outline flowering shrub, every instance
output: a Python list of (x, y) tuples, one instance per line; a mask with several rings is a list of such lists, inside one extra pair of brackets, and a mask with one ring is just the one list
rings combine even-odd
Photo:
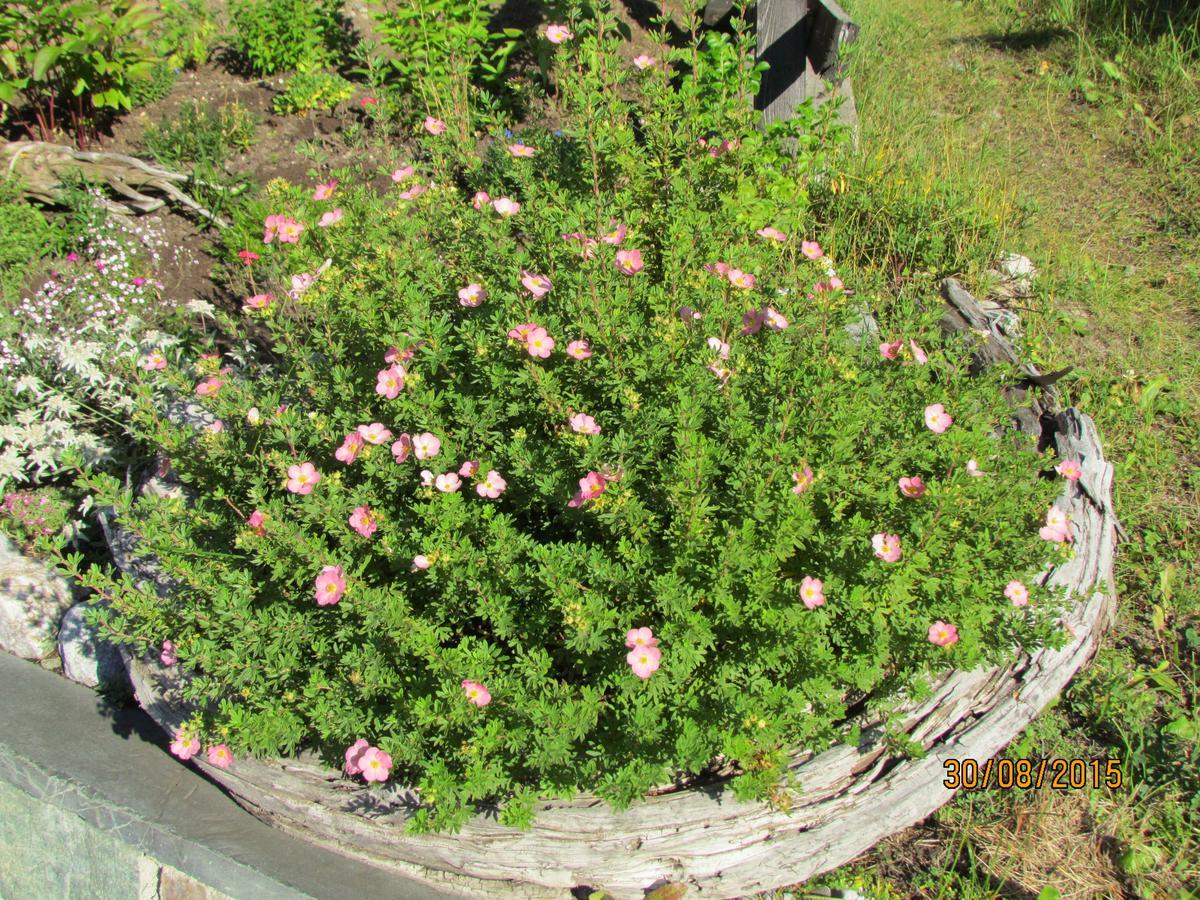
[[(414, 828), (455, 827), (481, 802), (502, 801), (504, 823), (528, 824), (536, 795), (588, 789), (621, 806), (680, 773), (700, 773), (721, 759), (736, 766), (739, 795), (778, 798), (787, 752), (847, 739), (846, 708), (864, 698), (883, 712), (948, 666), (971, 667), (1056, 638), (1057, 599), (1035, 582), (1036, 572), (1070, 547), (1070, 524), (1049, 507), (1058, 488), (1028, 438), (1013, 430), (997, 384), (1012, 371), (967, 377), (973, 337), (943, 338), (934, 311), (857, 295), (809, 230), (805, 174), (820, 145), (793, 156), (754, 129), (752, 47), (744, 36), (729, 45), (726, 90), (705, 90), (704, 56), (678, 52), (686, 70), (675, 88), (664, 65), (627, 66), (614, 57), (610, 18), (564, 20), (554, 56), (560, 135), (537, 129), (492, 138), (478, 155), (432, 112), (419, 130), (420, 155), (396, 162), (382, 192), (352, 171), (303, 187), (277, 182), (225, 237), (229, 284), (246, 298), (242, 323), (221, 319), (229, 334), (246, 328), (269, 335), (269, 370), (203, 358), (192, 368), (161, 360), (138, 368), (134, 427), (163, 451), (196, 498), (134, 497), (102, 478), (89, 479), (99, 502), (112, 503), (175, 585), (167, 598), (122, 578), (83, 577), (110, 600), (105, 624), (191, 672), (185, 694), (201, 708), (177, 738), (181, 756), (214, 745), (222, 760), (315, 747), (350, 778), (416, 783), (422, 802)], [(194, 399), (214, 421), (200, 433), (158, 416), (163, 397)], [(871, 305), (881, 332), (863, 337), (862, 304)]]

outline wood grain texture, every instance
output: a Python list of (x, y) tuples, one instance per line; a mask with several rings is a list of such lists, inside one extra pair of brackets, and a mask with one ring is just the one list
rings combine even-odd
[[(563, 897), (565, 889), (583, 885), (602, 887), (621, 900), (643, 896), (643, 890), (661, 879), (685, 883), (691, 896), (734, 897), (799, 882), (847, 862), (885, 837), (930, 815), (953, 796), (943, 785), (945, 759), (989, 759), (1013, 739), (1056, 696), (1093, 653), (1115, 610), (1112, 573), (1117, 525), (1112, 506), (1112, 466), (1105, 460), (1094, 423), (1077, 409), (1048, 414), (1059, 455), (1082, 460), (1083, 478), (1066, 486), (1056, 504), (1069, 511), (1075, 534), (1074, 557), (1040, 575), (1040, 581), (1064, 589), (1076, 602), (1064, 619), (1073, 637), (1061, 650), (1042, 649), (1001, 668), (948, 672), (935, 682), (930, 699), (905, 709), (902, 729), (928, 751), (921, 760), (893, 760), (882, 745), (880, 723), (865, 721), (860, 745), (793, 755), (791, 767), (804, 786), (789, 813), (737, 800), (721, 784), (657, 795), (618, 813), (590, 794), (541, 804), (533, 829), (523, 832), (498, 825), (493, 816), (477, 815), (457, 834), (409, 836), (402, 829), (420, 800), (412, 789), (392, 784), (371, 790), (322, 765), (310, 753), (293, 760), (239, 759), (225, 771), (193, 759), (254, 815), (317, 844), (474, 896)], [(186, 718), (178, 672), (148, 658), (128, 660), (139, 703), (169, 732)], [(987, 315), (964, 290), (951, 306), (974, 326), (988, 325)]]

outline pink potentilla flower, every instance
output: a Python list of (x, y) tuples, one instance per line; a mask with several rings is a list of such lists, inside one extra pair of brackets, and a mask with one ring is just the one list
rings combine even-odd
[(209, 763), (223, 769), (228, 768), (233, 759), (232, 754), (228, 746), (224, 744), (210, 746), (207, 751), (207, 756)]
[(586, 434), (599, 434), (601, 431), (601, 427), (597, 425), (593, 417), (582, 413), (577, 413), (570, 418), (570, 425), (575, 432)]
[(291, 281), (292, 287), (288, 295), (294, 300), (298, 300), (301, 295), (315, 282), (316, 278), (312, 274), (306, 273), (301, 273), (291, 276)]
[(810, 259), (816, 260), (824, 255), (819, 243), (813, 241), (802, 241), (801, 246), (801, 251), (803, 255)]
[(346, 583), (342, 566), (325, 566), (315, 580), (315, 597), (318, 605), (324, 606), (338, 603), (346, 590)]
[(723, 385), (727, 383), (733, 372), (727, 368), (714, 363), (707, 366), (707, 369), (714, 374)]
[(757, 309), (752, 309), (743, 314), (743, 327), (739, 333), (743, 336), (752, 335), (758, 333), (761, 329), (766, 319), (766, 314), (765, 310)]
[(397, 463), (402, 463), (406, 461), (413, 450), (413, 441), (411, 437), (408, 433), (401, 433), (397, 441), (392, 444), (391, 451)]
[(252, 296), (247, 299), (243, 307), (243, 311), (259, 311), (267, 309), (274, 298), (273, 294), (268, 293), (264, 294), (257, 294)]
[(356, 775), (361, 773), (361, 768), (359, 764), (362, 754), (370, 747), (369, 742), (365, 739), (359, 739), (345, 751), (345, 771), (350, 775)]
[(585, 360), (593, 355), (587, 340), (577, 340), (569, 343), (565, 351), (567, 355), (577, 360)]
[(801, 583), (800, 594), (802, 600), (805, 606), (810, 610), (825, 604), (825, 598), (823, 594), (823, 581), (806, 575)]
[(176, 665), (178, 661), (175, 651), (175, 646), (171, 640), (164, 640), (161, 645), (160, 660), (161, 664), (168, 667)]
[(414, 556), (411, 567), (411, 571), (422, 571), (426, 570), (430, 567), (431, 563), (428, 557), (423, 554)]
[(938, 620), (930, 626), (928, 633), (928, 640), (932, 643), (936, 645), (945, 647), (950, 646), (957, 642), (959, 638), (957, 630), (954, 625)]
[(486, 292), (480, 283), (472, 283), (456, 292), (461, 306), (472, 308), (478, 308), (486, 298)]
[(302, 464), (290, 466), (287, 471), (288, 476), (287, 491), (303, 495), (310, 494), (314, 488), (320, 481), (322, 477), (311, 462), (306, 462)]
[(324, 213), (318, 221), (318, 227), (325, 228), (337, 223), (343, 218), (343, 210), (340, 208), (335, 208), (334, 210)]
[(423, 460), (434, 457), (440, 452), (441, 446), (440, 439), (435, 436), (432, 433), (426, 432), (413, 437), (412, 442), (415, 454), (417, 460)]
[(482, 497), (490, 499), (496, 499), (506, 489), (507, 485), (506, 480), (502, 478), (498, 472), (494, 470), (489, 470), (484, 480), (476, 484), (476, 492)]
[(880, 354), (884, 358), (890, 360), (896, 359), (903, 345), (902, 341), (898, 340), (891, 342), (884, 342), (879, 345)]
[(927, 487), (919, 475), (910, 477), (901, 477), (898, 482), (901, 493), (906, 497), (911, 498), (919, 498), (926, 493)]
[(520, 211), (520, 204), (506, 197), (502, 197), (492, 201), (492, 208), (500, 215), (506, 217), (514, 215)]
[(628, 229), (625, 224), (618, 224), (616, 227), (599, 238), (603, 242), (615, 246), (620, 245), (626, 236)]
[(1082, 475), (1082, 467), (1078, 460), (1068, 458), (1055, 467), (1055, 471), (1068, 481), (1076, 481), (1080, 479)]
[(756, 276), (742, 271), (740, 269), (730, 268), (726, 274), (728, 281), (734, 286), (743, 289), (751, 289), (755, 286), (756, 280)]
[(635, 57), (632, 62), (637, 69), (644, 71), (657, 65), (657, 61), (652, 57), (646, 54), (642, 54)]
[(872, 542), (876, 556), (886, 562), (897, 562), (901, 557), (902, 551), (899, 537), (895, 534), (877, 533), (872, 537)]
[(645, 267), (639, 250), (634, 249), (617, 251), (614, 262), (615, 267), (623, 274), (630, 276), (634, 275), (642, 271)]
[(147, 279), (140, 276), (136, 277), (132, 280), (132, 284), (139, 287), (147, 283)]
[(814, 483), (814, 474), (812, 468), (806, 465), (800, 470), (792, 473), (794, 484), (791, 491), (797, 495), (803, 494)]
[(681, 320), (688, 323), (700, 320), (702, 318), (702, 314), (689, 306), (683, 306), (678, 309), (678, 314)]
[(225, 428), (223, 421), (218, 419), (207, 425), (206, 430), (210, 433), (215, 434), (223, 432)]
[(390, 346), (384, 354), (384, 363), (396, 363), (400, 361), (400, 354), (401, 352), (397, 346)]
[(420, 473), (423, 487), (432, 487), (434, 483), (434, 475), (431, 470), (423, 469)]
[(243, 250), (238, 252), (237, 256), (247, 265), (251, 265), (260, 258), (260, 255), (252, 251), (247, 250)]
[(477, 191), (472, 197), (471, 203), (474, 209), (481, 210), (491, 202), (491, 198), (487, 192), (483, 191)]
[(72, 251), (67, 254), (66, 259), (69, 262), (74, 262), (78, 261), (80, 257), (75, 251)]
[(1028, 605), (1029, 595), (1028, 589), (1019, 581), (1014, 580), (1009, 582), (1004, 591), (1004, 596), (1010, 600), (1015, 607), (1022, 607)]
[(829, 280), (829, 286), (831, 290), (844, 290), (844, 282), (838, 276), (832, 276)]
[(267, 215), (264, 219), (264, 243), (270, 243), (277, 234), (280, 226), (287, 218), (280, 214)]
[(396, 169), (391, 174), (391, 180), (395, 183), (400, 183), (411, 177), (415, 174), (415, 168), (409, 164)]
[(358, 506), (353, 511), (348, 520), (349, 525), (364, 538), (370, 538), (378, 528), (378, 524), (372, 513), (367, 506)]
[(707, 344), (710, 349), (717, 353), (722, 360), (728, 360), (730, 355), (730, 345), (717, 337), (708, 337)]
[(660, 666), (662, 654), (658, 646), (639, 646), (629, 651), (626, 658), (634, 674), (644, 680), (650, 677)]
[(630, 648), (649, 647), (653, 647), (657, 646), (658, 641), (653, 635), (652, 630), (648, 627), (640, 627), (642, 628), (630, 629), (627, 633), (625, 646)]
[(463, 680), (461, 685), (468, 701), (479, 707), (487, 706), (491, 700), (491, 694), (484, 685), (478, 682), (467, 680)]
[(390, 756), (378, 748), (372, 746), (367, 748), (358, 758), (358, 764), (362, 777), (368, 782), (375, 782), (382, 783), (388, 779), (393, 762)]
[(281, 243), (297, 243), (304, 230), (304, 225), (290, 218), (285, 218), (278, 228), (278, 238)]
[(395, 399), (404, 388), (406, 371), (402, 366), (395, 364), (388, 368), (378, 371), (377, 377), (376, 393), (390, 400)]
[(546, 36), (547, 40), (556, 45), (572, 39), (575, 35), (565, 25), (559, 24), (549, 24), (546, 29)]
[(419, 196), (428, 190), (428, 186), (421, 184), (417, 184), (402, 192), (398, 195), (401, 200), (412, 200)]
[(789, 323), (787, 319), (771, 307), (767, 307), (764, 312), (765, 314), (765, 323), (768, 328), (775, 331), (781, 331), (789, 327)]
[(392, 432), (381, 423), (377, 422), (367, 425), (359, 425), (356, 430), (363, 440), (374, 445), (379, 445), (384, 443), (392, 438)]
[(556, 344), (555, 340), (549, 336), (544, 328), (538, 327), (528, 334), (526, 341), (526, 348), (530, 356), (544, 359), (549, 357)]
[(977, 462), (973, 457), (967, 461), (966, 468), (969, 475), (973, 477), (981, 477), (985, 474), (983, 471), (979, 470)]
[(327, 199), (332, 196), (337, 185), (337, 180), (331, 180), (317, 186), (313, 194), (313, 199), (318, 201)]
[(1046, 523), (1038, 533), (1045, 539), (1060, 542), (1073, 540), (1070, 528), (1070, 515), (1057, 507), (1051, 507), (1046, 516)]
[(335, 459), (348, 465), (352, 464), (357, 458), (365, 444), (363, 437), (355, 431), (347, 434), (342, 444), (335, 452)]
[(248, 526), (260, 537), (265, 536), (265, 529), (264, 524), (267, 518), (266, 514), (256, 508), (248, 518)]
[(469, 460), (462, 463), (457, 473), (464, 478), (473, 477), (478, 471), (480, 464), (478, 460)]
[(534, 323), (523, 323), (507, 331), (507, 336), (512, 339), (524, 343), (532, 332), (541, 327)]
[(217, 393), (224, 384), (224, 381), (216, 377), (211, 377), (197, 384), (194, 390), (197, 395), (202, 396), (209, 396)]
[(532, 273), (527, 270), (522, 270), (521, 283), (535, 299), (539, 299), (547, 294), (552, 288), (552, 284), (549, 278), (538, 274)]
[(101, 260), (95, 260), (94, 263), (96, 269), (102, 272), (106, 269), (106, 264)]
[(173, 741), (170, 746), (170, 752), (178, 758), (184, 761), (188, 760), (200, 752), (201, 748), (200, 741), (194, 736), (185, 734), (184, 729), (177, 729)]
[(773, 227), (769, 226), (758, 230), (757, 229), (756, 234), (765, 238), (781, 243), (786, 242), (787, 238), (786, 234)]
[(919, 345), (913, 339), (909, 339), (909, 343), (912, 356), (916, 363), (923, 365), (928, 363), (928, 357)]
[(536, 153), (536, 149), (522, 143), (517, 143), (507, 146), (508, 151), (513, 157), (524, 158), (532, 158)]
[(708, 263), (703, 266), (704, 270), (716, 275), (721, 278), (726, 278), (731, 270), (731, 266), (723, 262), (717, 262), (713, 263)]
[(441, 135), (447, 130), (447, 126), (445, 122), (437, 118), (431, 116), (427, 116), (424, 121), (423, 126), (426, 131), (432, 135)]
[(595, 471), (591, 471), (583, 478), (579, 480), (580, 492), (584, 495), (586, 499), (593, 499), (604, 493), (607, 485), (607, 480), (602, 473)]
[(927, 427), (936, 433), (943, 433), (950, 427), (953, 422), (952, 417), (947, 414), (942, 404), (931, 404), (925, 408), (924, 416)]
[(140, 366), (147, 371), (151, 371), (165, 369), (167, 364), (166, 359), (160, 351), (155, 349), (141, 359)]

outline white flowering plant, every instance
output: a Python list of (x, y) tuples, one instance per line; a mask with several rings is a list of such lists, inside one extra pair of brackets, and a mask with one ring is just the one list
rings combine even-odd
[[(738, 794), (786, 803), (788, 754), (854, 738), (853, 703), (886, 717), (901, 699), (924, 696), (930, 676), (1059, 640), (1060, 599), (1038, 584), (1038, 572), (1070, 551), (1071, 523), (1050, 506), (1059, 489), (1032, 439), (1016, 430), (999, 388), (1013, 369), (968, 375), (975, 337), (941, 335), (937, 314), (912, 302), (860, 296), (812, 231), (806, 184), (831, 139), (811, 137), (798, 148), (756, 130), (748, 103), (758, 79), (747, 35), (711, 50), (667, 51), (631, 66), (617, 58), (613, 19), (603, 11), (556, 25), (553, 129), (531, 128), (475, 146), (432, 114), (421, 124), (418, 153), (396, 162), (382, 191), (367, 172), (342, 171), (313, 186), (275, 182), (224, 236), (227, 282), (245, 298), (241, 320), (213, 313), (225, 333), (261, 335), (271, 371), (211, 356), (194, 365), (148, 353), (126, 375), (136, 386), (130, 427), (167, 457), (192, 496), (133, 495), (111, 479), (87, 476), (98, 503), (111, 504), (173, 586), (165, 595), (120, 576), (77, 572), (109, 602), (101, 617), (109, 631), (189, 673), (184, 694), (199, 707), (171, 748), (187, 759), (206, 743), (211, 764), (235, 767), (240, 754), (286, 754), (313, 747), (350, 778), (415, 784), (421, 803), (412, 828), (455, 828), (481, 804), (500, 803), (503, 823), (528, 825), (537, 797), (586, 790), (624, 806), (662, 783), (722, 770)], [(208, 411), (203, 430), (162, 417), (163, 399), (188, 397)], [(705, 82), (716, 66), (725, 90)]]

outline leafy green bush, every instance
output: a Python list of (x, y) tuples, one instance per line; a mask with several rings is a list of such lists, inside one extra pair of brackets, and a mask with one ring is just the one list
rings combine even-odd
[(234, 47), (246, 60), (252, 70), (261, 75), (269, 75), (284, 71), (315, 68), (333, 61), (333, 49), (341, 45), (340, 0), (235, 0), (231, 7), (231, 18), (234, 29), (231, 38)]
[(147, 127), (143, 140), (148, 151), (163, 164), (176, 166), (186, 163), (202, 163), (216, 167), (222, 166), (230, 156), (246, 151), (252, 144), (257, 124), (256, 117), (237, 101), (217, 107), (192, 100), (184, 103), (173, 117), (160, 123), (152, 123)]
[[(698, 74), (724, 50), (659, 52), (686, 67), (676, 88), (664, 65), (631, 68), (617, 60), (611, 15), (570, 21), (553, 63), (561, 133), (495, 134), (480, 156), (429, 110), (418, 159), (396, 168), (383, 194), (352, 171), (305, 189), (279, 182), (224, 235), (230, 284), (245, 296), (245, 324), (217, 314), (222, 330), (265, 329), (270, 357), (234, 368), (215, 356), (137, 372), (132, 428), (167, 455), (195, 499), (132, 495), (110, 479), (88, 479), (176, 585), (167, 598), (123, 578), (76, 572), (109, 601), (101, 621), (192, 673), (184, 693), (200, 707), (174, 746), (186, 758), (205, 740), (214, 754), (290, 754), (305, 745), (352, 774), (416, 782), (422, 803), (413, 828), (456, 827), (482, 802), (501, 800), (505, 824), (528, 824), (537, 795), (589, 789), (622, 806), (678, 773), (698, 773), (721, 757), (738, 765), (737, 794), (778, 799), (787, 753), (854, 738), (841, 719), (859, 698), (885, 713), (899, 696), (923, 696), (929, 674), (1011, 657), (1014, 647), (1057, 641), (1058, 598), (1032, 580), (1047, 561), (1069, 551), (1067, 524), (1042, 525), (1057, 488), (1029, 439), (1013, 431), (997, 385), (1013, 371), (967, 376), (974, 337), (941, 337), (936, 315), (902, 303), (876, 304), (881, 333), (860, 341), (861, 307), (815, 242), (804, 180), (822, 145), (791, 153), (755, 127), (753, 40), (738, 37), (728, 92), (708, 91)], [(196, 400), (216, 422), (202, 432), (163, 419), (158, 410), (171, 398)]]
[(284, 91), (273, 100), (273, 108), (278, 115), (303, 114), (313, 110), (323, 109), (328, 110), (333, 109), (336, 105), (349, 99), (353, 93), (353, 85), (337, 73), (324, 70), (297, 73), (289, 79)]
[(47, 220), (39, 209), (21, 200), (0, 201), (0, 297), (6, 301), (23, 288), (28, 277), (30, 265), (49, 253), (63, 241), (59, 230)]

